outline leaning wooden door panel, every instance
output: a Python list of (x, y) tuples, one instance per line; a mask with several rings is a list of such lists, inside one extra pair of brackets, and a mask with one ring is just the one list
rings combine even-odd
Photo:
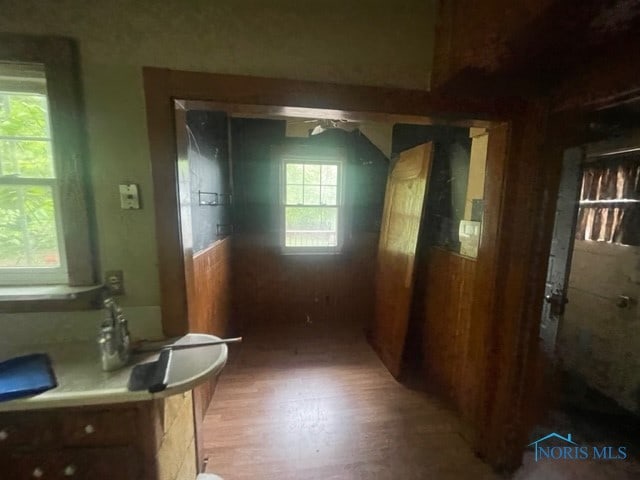
[(399, 377), (408, 325), (414, 278), (414, 263), (427, 183), (433, 154), (433, 143), (427, 143), (402, 152), (392, 170), (387, 183), (377, 261), (375, 311), (371, 334), (371, 342), (384, 364), (395, 377)]

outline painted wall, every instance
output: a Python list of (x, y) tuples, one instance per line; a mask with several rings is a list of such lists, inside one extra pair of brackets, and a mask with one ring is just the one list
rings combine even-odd
[[(189, 180), (191, 207), (191, 226), (193, 241), (193, 253), (200, 252), (223, 237), (218, 233), (218, 225), (227, 225), (231, 223), (231, 207), (228, 197), (223, 196), (231, 193), (228, 145), (227, 116), (225, 112), (217, 112), (192, 110), (186, 113), (186, 123), (188, 148)], [(219, 202), (218, 205), (201, 205), (211, 201)], [(217, 197), (211, 193), (217, 193)]]
[[(435, 1), (407, 0), (389, 1), (383, 0), (303, 2), (295, 0), (244, 0), (190, 1), (111, 0), (106, 2), (23, 0), (0, 0), (0, 32), (65, 35), (78, 39), (85, 95), (91, 167), (96, 205), (101, 267), (105, 270), (124, 269), (127, 294), (122, 303), (126, 306), (159, 306), (159, 292), (152, 189), (141, 71), (143, 65), (202, 71), (424, 89), (428, 88), (432, 54)], [(125, 180), (140, 184), (145, 208), (139, 211), (121, 211), (118, 205), (117, 184)]]
[(459, 247), (458, 240), (459, 221), (463, 219), (470, 164), (470, 156), (471, 142), (468, 129), (456, 127), (395, 124), (393, 131), (393, 151), (395, 155), (403, 151), (426, 142), (434, 142), (435, 147), (427, 193), (426, 210), (423, 219), (424, 245), (441, 245), (457, 251)]
[[(353, 129), (357, 128), (388, 158), (391, 156), (393, 127), (392, 123), (360, 122), (356, 124), (352, 124)], [(290, 137), (309, 138), (309, 131), (317, 124), (309, 122), (313, 119), (293, 118), (287, 119), (286, 130), (286, 136)]]
[[(578, 375), (589, 386), (599, 391), (629, 410), (640, 414), (640, 309), (637, 302), (640, 297), (640, 248), (587, 241), (576, 241), (572, 260), (568, 296), (569, 302), (558, 332), (558, 351), (565, 367), (568, 371)], [(635, 298), (635, 303), (624, 309), (616, 306), (617, 297), (620, 293)]]
[(484, 199), (484, 187), (488, 139), (488, 133), (483, 129), (471, 128), (470, 133), (472, 141), (469, 165), (468, 182), (466, 190), (466, 197), (464, 209), (464, 220), (472, 220), (472, 207), (474, 199)]

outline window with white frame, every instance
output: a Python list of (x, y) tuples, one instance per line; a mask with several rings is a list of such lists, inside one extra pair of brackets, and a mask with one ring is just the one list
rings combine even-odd
[(30, 64), (0, 63), (0, 272), (4, 283), (16, 284), (31, 283), (63, 283), (67, 281), (66, 261), (59, 208), (59, 189), (55, 171), (50, 124), (46, 80), (43, 66)]
[[(93, 211), (88, 180), (88, 164), (77, 44), (72, 38), (23, 35), (0, 32), (0, 288), (0, 311), (12, 311), (16, 302), (26, 301), (18, 308), (22, 311), (39, 310), (39, 302), (30, 300), (35, 292), (46, 291), (41, 289), (31, 290), (27, 287), (42, 285), (58, 285), (56, 292), (65, 292), (64, 287), (89, 287), (86, 292), (95, 291), (97, 280), (95, 233), (92, 219)], [(77, 306), (90, 308), (90, 293)], [(56, 305), (66, 302), (61, 296)], [(48, 308), (46, 301), (41, 308)]]
[(286, 253), (335, 253), (340, 250), (342, 243), (342, 194), (343, 162), (338, 156), (324, 156), (320, 157), (292, 155), (283, 159), (283, 246)]

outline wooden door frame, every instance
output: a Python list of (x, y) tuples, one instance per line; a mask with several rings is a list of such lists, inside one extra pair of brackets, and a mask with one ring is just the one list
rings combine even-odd
[[(477, 278), (474, 288), (475, 343), (470, 348), (478, 362), (471, 362), (482, 375), (471, 375), (476, 384), (472, 399), (475, 409), (468, 419), (476, 432), (473, 439), (474, 449), (496, 468), (514, 468), (519, 464), (528, 432), (527, 425), (507, 416), (528, 408), (526, 384), (535, 372), (536, 352), (542, 288), (547, 265), (539, 260), (548, 256), (553, 211), (548, 208), (548, 193), (554, 184), (544, 182), (554, 177), (546, 172), (545, 162), (536, 162), (544, 135), (545, 105), (534, 99), (473, 97), (457, 94), (449, 96), (420, 91), (389, 88), (331, 84), (303, 81), (191, 72), (145, 67), (143, 73), (154, 193), (163, 329), (168, 337), (188, 332), (188, 316), (183, 253), (181, 246), (176, 167), (177, 152), (174, 125), (174, 100), (206, 101), (233, 107), (236, 111), (279, 113), (294, 116), (345, 118), (363, 120), (487, 127), (495, 128), (495, 135), (490, 136), (485, 187), (485, 216), (477, 264)], [(522, 251), (515, 251), (513, 246), (524, 245)], [(532, 211), (536, 213), (530, 218), (523, 218)]]
[(168, 336), (180, 335), (188, 332), (186, 290), (185, 286), (183, 252), (181, 247), (176, 168), (177, 150), (174, 121), (174, 100), (184, 100), (212, 102), (239, 112), (274, 114), (279, 113), (294, 116), (326, 116), (361, 120), (487, 127), (494, 122), (502, 121), (520, 105), (517, 101), (495, 102), (458, 96), (444, 97), (430, 95), (428, 91), (319, 83), (315, 82), (181, 71), (149, 67), (143, 67), (143, 76), (146, 102), (147, 124), (154, 189), (154, 197), (161, 294), (161, 307), (163, 331)]

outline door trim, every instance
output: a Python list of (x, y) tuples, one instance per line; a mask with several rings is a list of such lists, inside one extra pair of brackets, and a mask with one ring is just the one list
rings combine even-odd
[(161, 310), (163, 330), (166, 336), (176, 336), (188, 332), (188, 316), (183, 254), (181, 242), (176, 169), (177, 150), (174, 122), (174, 100), (182, 100), (204, 107), (209, 101), (225, 111), (303, 116), (326, 116), (366, 120), (431, 124), (439, 123), (473, 127), (486, 127), (521, 108), (519, 101), (495, 101), (483, 97), (435, 96), (426, 91), (323, 83), (306, 81), (182, 71), (143, 66), (143, 76), (146, 104), (147, 124), (154, 190), (154, 198), (161, 295)]

